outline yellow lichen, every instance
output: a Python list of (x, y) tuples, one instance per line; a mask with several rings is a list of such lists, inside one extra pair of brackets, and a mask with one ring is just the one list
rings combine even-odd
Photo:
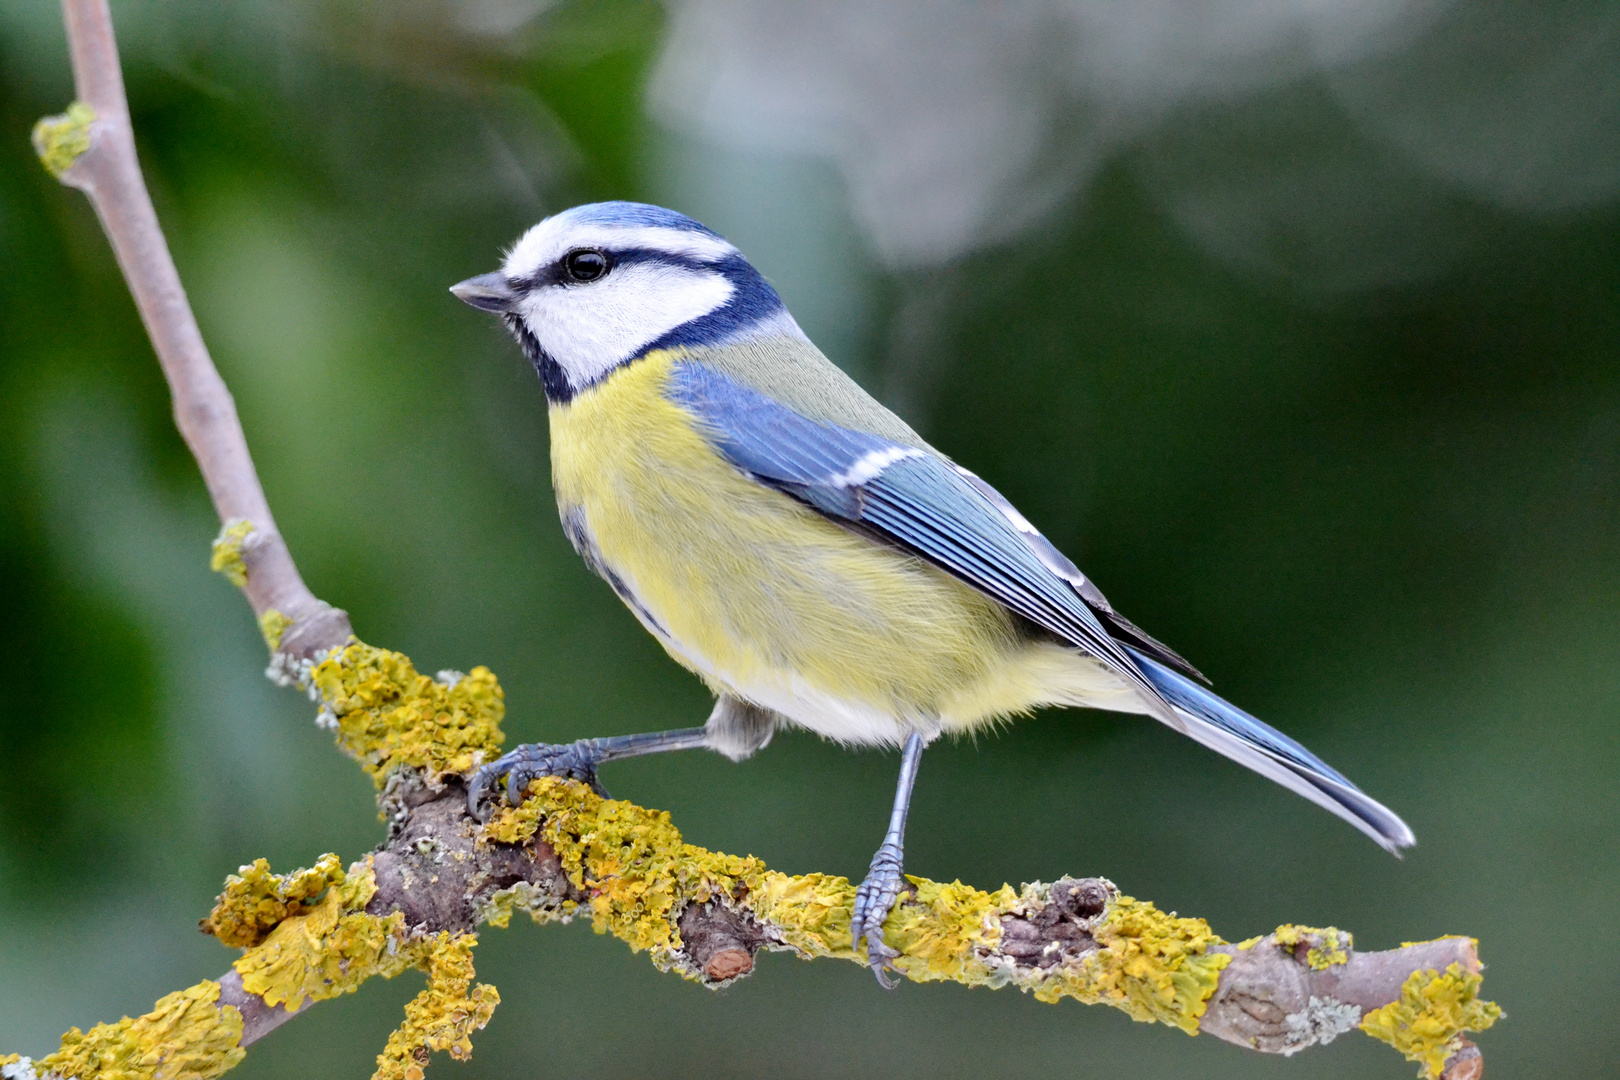
[(749, 896), (751, 908), (760, 920), (778, 928), (784, 942), (805, 957), (827, 957), (851, 960), (864, 960), (852, 947), (851, 932), (855, 887), (844, 877), (819, 873), (797, 876), (768, 871), (762, 877)]
[[(514, 806), (504, 802), (498, 804), (483, 827), (482, 840), (519, 845), (525, 844), (535, 836), (546, 813), (547, 805), (544, 799), (539, 797), (527, 797), (521, 804)], [(537, 786), (536, 782), (531, 785), (531, 790)]]
[[(579, 782), (544, 777), (531, 784), (532, 795), (520, 807), (501, 806), (483, 829), (485, 841), (522, 844), (538, 836), (552, 848), (573, 885), (586, 895), (596, 932), (613, 934), (637, 950), (650, 950), (659, 965), (670, 966), (680, 945), (677, 919), (688, 903), (745, 901), (757, 919), (775, 929), (784, 944), (805, 955), (857, 959), (849, 938), (854, 889), (844, 877), (816, 874), (796, 878), (768, 870), (759, 859), (718, 854), (683, 842), (667, 813), (601, 797)], [(563, 903), (561, 915), (571, 914), (569, 903)], [(496, 911), (504, 920), (510, 911)]]
[[(594, 929), (620, 938), (637, 951), (648, 950), (662, 968), (676, 963), (680, 940), (676, 921), (686, 904), (731, 899), (752, 889), (766, 870), (759, 859), (720, 854), (683, 843), (667, 812), (649, 810), (627, 802), (601, 798), (581, 783), (557, 778), (542, 778), (531, 786), (544, 813), (537, 832), (555, 851), (570, 882), (588, 896)], [(498, 831), (512, 828), (503, 823)]]
[(237, 587), (245, 587), (247, 580), (247, 569), (243, 554), (244, 545), (248, 536), (253, 532), (252, 523), (245, 519), (235, 518), (225, 523), (213, 543), (210, 562), (211, 570), (222, 574)]
[[(758, 858), (725, 855), (684, 843), (666, 813), (599, 797), (579, 782), (545, 777), (532, 783), (533, 796), (518, 807), (499, 808), (485, 827), (485, 840), (522, 844), (537, 835), (553, 848), (572, 884), (587, 896), (596, 931), (616, 935), (637, 950), (650, 950), (659, 964), (670, 965), (680, 945), (677, 919), (687, 903), (745, 901), (756, 918), (776, 931), (781, 943), (804, 955), (859, 959), (850, 941), (850, 923), (855, 891), (846, 878), (820, 874), (793, 877), (768, 870)], [(913, 979), (984, 980), (991, 975), (975, 951), (993, 948), (1000, 931), (992, 915), (1010, 908), (1017, 896), (1007, 887), (993, 894), (965, 886), (912, 879), (917, 894), (897, 905), (885, 926), (886, 939), (907, 953), (897, 964)]]
[(1335, 965), (1347, 964), (1349, 960), (1348, 950), (1353, 949), (1353, 936), (1348, 932), (1332, 927), (1320, 928), (1290, 924), (1284, 924), (1275, 930), (1273, 936), (1279, 946), (1293, 951), (1301, 944), (1309, 945), (1304, 962), (1315, 971), (1323, 971)]
[(500, 999), (495, 987), (472, 983), (474, 973), (471, 950), (477, 939), (471, 934), (441, 934), (422, 962), (427, 975), (427, 986), (406, 1006), (404, 1023), (390, 1037), (383, 1053), (378, 1056), (374, 1080), (420, 1080), (421, 1070), (430, 1051), (448, 1051), (453, 1059), (466, 1060), (471, 1056), (470, 1032), (484, 1028)]
[(1000, 941), (999, 916), (1013, 909), (1019, 895), (1006, 884), (993, 894), (956, 882), (945, 884), (914, 877), (908, 879), (917, 891), (907, 902), (897, 904), (885, 925), (885, 942), (903, 953), (893, 965), (913, 981), (948, 980), (973, 984), (989, 981), (993, 974), (981, 957)]
[(1120, 1008), (1137, 1021), (1162, 1022), (1196, 1035), (1198, 1022), (1218, 984), (1220, 972), (1232, 960), (1229, 954), (1208, 952), (1210, 946), (1222, 943), (1204, 920), (1159, 912), (1153, 904), (1122, 895), (1112, 899), (1092, 932), (1099, 947), (1073, 963), (1056, 966), (1036, 981), (1032, 991), (1039, 1000), (1052, 1001), (1068, 995), (1086, 1003), (1104, 1003)]
[[(1011, 912), (1020, 898), (1008, 885), (990, 893), (956, 882), (947, 884), (908, 876), (914, 891), (903, 895), (884, 924), (885, 942), (903, 953), (893, 964), (913, 982), (947, 980), (972, 985), (1000, 980), (983, 959), (1000, 941), (1000, 917)], [(791, 876), (768, 870), (753, 884), (748, 903), (757, 918), (776, 929), (784, 943), (806, 957), (828, 957), (865, 962), (866, 957), (854, 949), (850, 932), (856, 888), (845, 877), (822, 874)]]
[(85, 1033), (74, 1027), (64, 1035), (60, 1050), (36, 1062), (39, 1072), (47, 1070), (84, 1080), (203, 1080), (221, 1075), (240, 1061), (245, 1053), (239, 1046), (243, 1029), (241, 1013), (234, 1007), (217, 1005), (221, 985), (213, 981), (205, 981), (182, 991), (172, 993), (159, 1000), (152, 1011), (136, 1019), (126, 1017), (117, 1023), (97, 1025)]
[(1485, 1030), (1503, 1016), (1500, 1006), (1477, 997), (1483, 976), (1464, 971), (1458, 963), (1451, 963), (1443, 973), (1432, 969), (1413, 972), (1402, 985), (1400, 998), (1363, 1016), (1360, 1029), (1387, 1043), (1420, 1066), (1419, 1076), (1439, 1080), (1447, 1058), (1453, 1053), (1463, 1032)]
[(212, 912), (201, 924), (203, 931), (217, 937), (226, 945), (244, 948), (261, 945), (275, 927), (291, 916), (305, 914), (329, 886), (343, 882), (346, 875), (337, 855), (329, 853), (321, 857), (313, 868), (299, 870), (289, 875), (271, 874), (267, 860), (262, 858), (240, 868), (239, 874), (229, 876)]
[(96, 118), (95, 109), (83, 102), (75, 101), (69, 105), (63, 114), (43, 118), (36, 123), (32, 132), (32, 142), (39, 159), (52, 176), (59, 179), (90, 148), (91, 126)]
[[(377, 1079), (396, 1080), (419, 1074), (430, 1050), (446, 1050), (462, 1060), (471, 1054), (470, 1033), (486, 1025), (499, 999), (494, 987), (473, 984), (472, 934), (446, 931), (422, 933), (409, 930), (400, 911), (377, 917), (363, 910), (375, 892), (375, 876), (369, 861), (328, 883), (324, 899), (280, 920), (257, 947), (249, 949), (233, 964), (246, 990), (262, 997), (267, 1004), (297, 1010), (308, 1000), (323, 1000), (351, 992), (370, 977), (391, 978), (413, 967), (427, 972), (428, 986), (407, 1006), (405, 1021), (391, 1037), (378, 1062)], [(301, 871), (284, 879), (311, 890), (328, 863), (323, 859), (314, 871)], [(251, 876), (257, 881), (270, 877), (267, 867)]]
[[(745, 909), (764, 930), (767, 943), (805, 956), (867, 961), (849, 938), (855, 889), (843, 876), (780, 874), (751, 856), (730, 856), (684, 843), (667, 813), (601, 797), (576, 781), (544, 777), (519, 807), (501, 806), (482, 831), (483, 842), (548, 844), (591, 913), (595, 928), (651, 953), (656, 963), (701, 978), (681, 956), (679, 916), (690, 904), (715, 903)], [(245, 990), (287, 1010), (352, 991), (367, 979), (420, 968), (428, 978), (378, 1060), (377, 1080), (419, 1080), (432, 1050), (468, 1057), (471, 1032), (484, 1027), (500, 998), (493, 987), (473, 983), (472, 933), (412, 931), (398, 911), (379, 917), (364, 910), (377, 889), (369, 858), (345, 872), (331, 854), (309, 869), (276, 876), (262, 858), (230, 878), (205, 927), (228, 944), (248, 947), (234, 965)], [(1193, 1034), (1231, 955), (1209, 951), (1221, 941), (1202, 919), (1185, 919), (1112, 891), (1101, 915), (1084, 923), (1097, 945), (1048, 968), (1023, 966), (998, 952), (1003, 919), (1051, 902), (1047, 886), (989, 891), (914, 877), (885, 922), (885, 939), (903, 952), (895, 964), (914, 981), (949, 979), (969, 985), (1017, 985), (1049, 1003), (1064, 997), (1119, 1007), (1137, 1020), (1164, 1022)], [(487, 668), (445, 683), (419, 675), (405, 656), (353, 642), (318, 663), (309, 674), (344, 747), (382, 787), (396, 767), (420, 769), (432, 779), (469, 770), (499, 751), (503, 692)], [(66, 1075), (141, 1080), (217, 1076), (240, 1060), (241, 1017), (233, 1007), (217, 1007), (219, 984), (205, 983), (162, 999), (150, 1015), (65, 1035), (62, 1050), (39, 1063)], [(1487, 1028), (1502, 1012), (1476, 996), (1481, 977), (1448, 968), (1408, 978), (1400, 1000), (1366, 1015), (1360, 1026), (1417, 1061), (1434, 1078), (1462, 1032)], [(520, 905), (538, 918), (569, 918), (579, 905), (523, 884), (497, 893), (479, 913), (498, 926)], [(1318, 970), (1347, 962), (1352, 939), (1342, 931), (1286, 925), (1272, 937), (1284, 949), (1309, 943), (1305, 961)], [(245, 582), (241, 549), (251, 528), (240, 520), (226, 527), (215, 547), (214, 568)], [(269, 610), (260, 623), (273, 650), (287, 626), (285, 616)]]
[(368, 914), (363, 909), (375, 891), (375, 879), (368, 860), (363, 869), (328, 887), (324, 898), (297, 917), (286, 918), (270, 930), (264, 941), (233, 962), (245, 988), (273, 1006), (285, 1003), (289, 1009), (300, 1009), (306, 999), (321, 1000), (351, 991), (372, 975), (394, 976), (412, 965), (401, 947), (408, 935), (400, 912), (381, 917)]
[(419, 674), (404, 655), (355, 642), (333, 653), (311, 671), (312, 682), (336, 721), (339, 746), (359, 761), (380, 789), (390, 771), (401, 766), (421, 769), (434, 781), (447, 774), (459, 774), (496, 755), (504, 738), (499, 726), (504, 714), (504, 697), (494, 675), (485, 667), (477, 667), (450, 686)]
[(266, 610), (259, 618), (258, 623), (264, 640), (271, 653), (278, 652), (283, 635), (292, 626), (293, 620), (278, 610), (272, 608)]

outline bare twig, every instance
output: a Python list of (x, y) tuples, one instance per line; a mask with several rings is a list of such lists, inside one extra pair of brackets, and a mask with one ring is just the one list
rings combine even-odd
[[(346, 614), (317, 599), (304, 584), (277, 527), (258, 478), (232, 399), (204, 344), (146, 188), (139, 165), (107, 0), (62, 0), (79, 103), (92, 110), (83, 151), (61, 163), (58, 178), (88, 194), (118, 259), (171, 389), (177, 426), (199, 465), (212, 500), (223, 524), (248, 523), (238, 541), (245, 572), (244, 590), (257, 618), (278, 611), (287, 621), (279, 635), (279, 651), (303, 658), (343, 643), (351, 632)], [(73, 124), (46, 121), (35, 132), (43, 157), (52, 136), (73, 135)]]
[(244, 988), (241, 975), (233, 969), (219, 979), (220, 986), (219, 1005), (236, 1007), (243, 1017), (243, 1031), (239, 1045), (245, 1047), (259, 1040), (306, 1009), (314, 1001), (306, 1000), (297, 1010), (268, 1005), (261, 996), (251, 993)]
[[(208, 353), (167, 245), (139, 165), (117, 47), (107, 0), (63, 0), (62, 5), (78, 100), (64, 117), (44, 120), (35, 129), (35, 146), (59, 180), (87, 194), (109, 239), (170, 387), (176, 424), (196, 460), (222, 524), (236, 527), (244, 591), (262, 627), (271, 613), (280, 613), (276, 650), (301, 659), (343, 644), (352, 634), (347, 614), (318, 599), (305, 585), (278, 530), (255, 469), (231, 395)], [(243, 1044), (256, 1040), (292, 1015), (243, 990), (234, 970), (222, 979), (222, 1003), (238, 1006), (244, 1017)]]

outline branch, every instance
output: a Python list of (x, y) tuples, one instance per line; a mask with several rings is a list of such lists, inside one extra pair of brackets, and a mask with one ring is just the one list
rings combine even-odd
[[(245, 1047), (314, 1001), (349, 993), (369, 978), (422, 967), (430, 981), (379, 1059), (378, 1078), (413, 1077), (434, 1048), (463, 1057), (498, 999), (492, 987), (473, 986), (470, 950), (481, 922), (504, 926), (518, 910), (545, 924), (585, 916), (665, 969), (714, 987), (751, 973), (760, 948), (865, 963), (850, 943), (854, 887), (843, 876), (781, 874), (755, 858), (721, 854), (686, 844), (666, 813), (602, 798), (578, 782), (538, 779), (522, 806), (502, 808), (484, 825), (468, 815), (464, 775), (499, 751), (504, 704), (498, 683), (486, 668), (443, 682), (419, 675), (404, 656), (354, 642), (308, 669), (305, 682), (322, 704), (320, 720), (377, 784), (390, 838), (376, 853), (344, 870), (335, 855), (293, 875), (275, 876), (262, 860), (233, 877), (203, 928), (244, 951), (226, 977), (165, 998), (153, 1015), (68, 1035), (61, 1050), (40, 1063), (68, 1075), (88, 1075), (89, 1062), (182, 1057), (203, 1063), (195, 1075), (216, 1075), (233, 1065)], [(1134, 1018), (1212, 1035), (1262, 1052), (1291, 1054), (1359, 1027), (1420, 1062), (1429, 1078), (1475, 1080), (1481, 1059), (1463, 1035), (1492, 1025), (1500, 1010), (1479, 998), (1480, 968), (1474, 941), (1453, 936), (1385, 952), (1357, 953), (1345, 931), (1288, 926), (1239, 945), (1226, 944), (1203, 920), (1164, 913), (1098, 877), (986, 891), (916, 877), (885, 923), (885, 938), (902, 953), (894, 964), (911, 980), (1021, 989), (1046, 1003), (1068, 998), (1115, 1006)]]
[(346, 614), (317, 599), (305, 585), (278, 530), (253, 465), (232, 398), (207, 351), (170, 254), (139, 166), (107, 0), (62, 0), (78, 100), (62, 116), (43, 119), (34, 128), (34, 144), (45, 164), (63, 183), (86, 192), (108, 236), (171, 389), (177, 426), (201, 469), (209, 494), (225, 528), (219, 561), (233, 570), (275, 651), (302, 659), (345, 642), (351, 632)]
[[(322, 705), (318, 719), (375, 780), (390, 837), (378, 851), (344, 869), (333, 854), (306, 870), (276, 876), (262, 859), (232, 876), (203, 929), (243, 952), (224, 976), (166, 996), (145, 1016), (68, 1032), (59, 1050), (36, 1063), (15, 1055), (0, 1059), (3, 1080), (44, 1076), (213, 1077), (235, 1066), (250, 1045), (312, 1004), (415, 967), (428, 977), (378, 1061), (380, 1079), (418, 1080), (434, 1049), (462, 1059), (499, 1000), (494, 988), (473, 983), (472, 949), (480, 923), (504, 926), (516, 910), (548, 923), (584, 915), (666, 969), (714, 987), (750, 974), (760, 948), (865, 963), (849, 942), (854, 888), (842, 876), (782, 874), (757, 861), (686, 845), (666, 814), (602, 798), (569, 780), (537, 780), (527, 801), (481, 825), (466, 813), (464, 775), (499, 752), (504, 707), (500, 687), (485, 668), (443, 683), (419, 675), (405, 657), (354, 642), (346, 615), (309, 592), (276, 528), (228, 392), (201, 339), (140, 173), (106, 0), (63, 0), (79, 101), (35, 126), (34, 144), (50, 172), (90, 196), (126, 277), (173, 394), (176, 422), (199, 465), (222, 524), (213, 564), (244, 589), (265, 635), (279, 679), (305, 688)], [(915, 878), (884, 926), (909, 979), (1020, 988), (1049, 1003), (1067, 996), (1267, 1052), (1290, 1054), (1358, 1027), (1421, 1063), (1426, 1077), (1477, 1080), (1482, 1059), (1463, 1033), (1489, 1027), (1501, 1011), (1478, 997), (1480, 966), (1472, 939), (1445, 938), (1385, 952), (1357, 953), (1342, 931), (1285, 926), (1262, 938), (1229, 946), (1201, 920), (1166, 914), (1097, 877), (989, 891)]]

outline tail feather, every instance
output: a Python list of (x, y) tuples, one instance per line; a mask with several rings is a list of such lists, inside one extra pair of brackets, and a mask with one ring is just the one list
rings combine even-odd
[(1393, 854), (1416, 843), (1411, 830), (1397, 815), (1359, 790), (1354, 784), (1292, 739), (1136, 649), (1127, 646), (1145, 676), (1185, 721), (1185, 733), (1204, 745), (1307, 798), (1343, 818)]

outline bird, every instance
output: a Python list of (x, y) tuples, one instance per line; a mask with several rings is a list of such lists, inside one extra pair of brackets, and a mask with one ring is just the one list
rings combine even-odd
[(502, 793), (515, 805), (536, 776), (572, 776), (602, 791), (597, 768), (608, 762), (655, 752), (706, 748), (739, 762), (766, 746), (778, 729), (797, 726), (844, 745), (900, 748), (900, 772), (886, 832), (855, 895), (850, 935), (881, 985), (895, 986), (897, 951), (884, 941), (883, 924), (904, 890), (903, 849), (907, 814), (923, 748), (942, 736), (969, 733), (1045, 706), (1087, 707), (1146, 715), (1328, 809), (1396, 855), (1415, 841), (1406, 823), (1300, 744), (1215, 694), (1197, 668), (1116, 611), (1096, 586), (991, 485), (932, 446), (812, 345), (769, 282), (722, 236), (680, 212), (614, 200), (573, 207), (534, 224), (507, 252), (500, 269), (452, 285), (453, 296), (502, 320), (537, 373), (547, 401), (553, 483), (564, 533), (577, 552), (674, 659), (707, 683), (717, 700), (704, 725), (680, 730), (521, 746), (474, 771), (468, 782), (468, 809), (482, 819)]

